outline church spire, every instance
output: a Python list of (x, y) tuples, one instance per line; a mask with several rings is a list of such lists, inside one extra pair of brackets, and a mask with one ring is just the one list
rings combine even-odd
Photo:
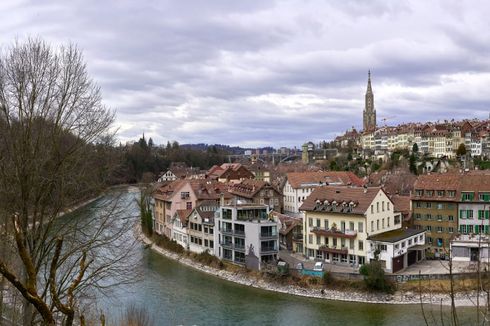
[(366, 94), (372, 94), (371, 81), (371, 74), (369, 69), (368, 71), (368, 79), (367, 90)]
[(365, 108), (363, 112), (363, 130), (367, 131), (376, 130), (376, 111), (374, 107), (374, 96), (372, 91), (371, 80), (371, 74), (369, 69), (368, 72), (368, 79), (367, 90), (365, 96)]

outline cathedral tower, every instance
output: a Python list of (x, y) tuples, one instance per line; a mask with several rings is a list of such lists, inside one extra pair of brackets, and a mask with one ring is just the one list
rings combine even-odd
[(374, 98), (371, 85), (370, 71), (368, 71), (368, 79), (367, 90), (365, 96), (365, 108), (363, 112), (363, 129), (364, 131), (368, 131), (375, 130), (376, 128), (376, 111), (374, 108)]

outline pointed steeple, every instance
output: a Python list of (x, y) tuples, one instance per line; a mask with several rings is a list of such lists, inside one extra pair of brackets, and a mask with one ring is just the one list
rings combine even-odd
[(368, 70), (368, 79), (367, 90), (366, 94), (372, 94), (371, 81), (370, 77), (371, 73), (370, 75), (370, 70)]
[(365, 108), (363, 112), (363, 131), (374, 130), (376, 127), (376, 111), (374, 107), (374, 96), (372, 91), (371, 80), (371, 74), (369, 69), (368, 72), (368, 79), (367, 90), (365, 96)]

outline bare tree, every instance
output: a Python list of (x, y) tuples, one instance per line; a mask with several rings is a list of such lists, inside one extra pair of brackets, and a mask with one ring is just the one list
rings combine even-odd
[[(117, 203), (104, 202), (96, 218), (82, 219), (57, 218), (63, 210), (98, 194), (105, 186), (103, 171), (107, 172), (107, 166), (102, 166), (99, 159), (101, 152), (100, 143), (109, 136), (114, 114), (102, 104), (99, 87), (90, 79), (80, 50), (74, 44), (54, 49), (40, 39), (30, 39), (24, 43), (18, 42), (0, 56), (0, 199), (0, 219), (9, 231), (14, 257), (0, 256), (0, 274), (24, 297), (24, 325), (35, 323), (41, 318), (43, 324), (53, 325), (62, 319), (66, 325), (72, 325), (78, 306), (94, 289), (102, 289), (109, 285), (106, 281), (106, 276), (121, 275), (129, 271), (123, 267), (129, 254), (120, 246), (131, 223), (119, 220), (115, 215), (120, 207)], [(121, 250), (108, 250), (108, 244)]]

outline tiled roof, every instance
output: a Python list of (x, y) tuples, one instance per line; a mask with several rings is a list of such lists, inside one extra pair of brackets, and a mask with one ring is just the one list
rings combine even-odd
[(326, 172), (295, 172), (287, 174), (287, 178), (292, 188), (312, 187), (314, 185), (328, 184), (329, 185), (341, 185), (348, 186), (346, 185), (361, 186), (364, 184), (364, 181), (351, 172), (345, 171), (328, 171)]
[(178, 209), (175, 214), (180, 220), (182, 224), (186, 224), (189, 216), (192, 211), (191, 209)]
[(394, 211), (397, 212), (410, 212), (410, 203), (411, 199), (410, 196), (394, 195), (390, 197), (394, 205)]
[(280, 221), (281, 223), (281, 229), (278, 231), (282, 234), (285, 235), (292, 231), (296, 226), (301, 224), (302, 223), (302, 219), (301, 218), (289, 216), (275, 211), (270, 212), (274, 217), (276, 219)]
[(306, 198), (300, 209), (303, 211), (319, 211), (343, 213), (356, 214), (364, 214), (367, 210), (381, 189), (380, 187), (371, 187), (367, 188), (359, 187), (318, 187)]

